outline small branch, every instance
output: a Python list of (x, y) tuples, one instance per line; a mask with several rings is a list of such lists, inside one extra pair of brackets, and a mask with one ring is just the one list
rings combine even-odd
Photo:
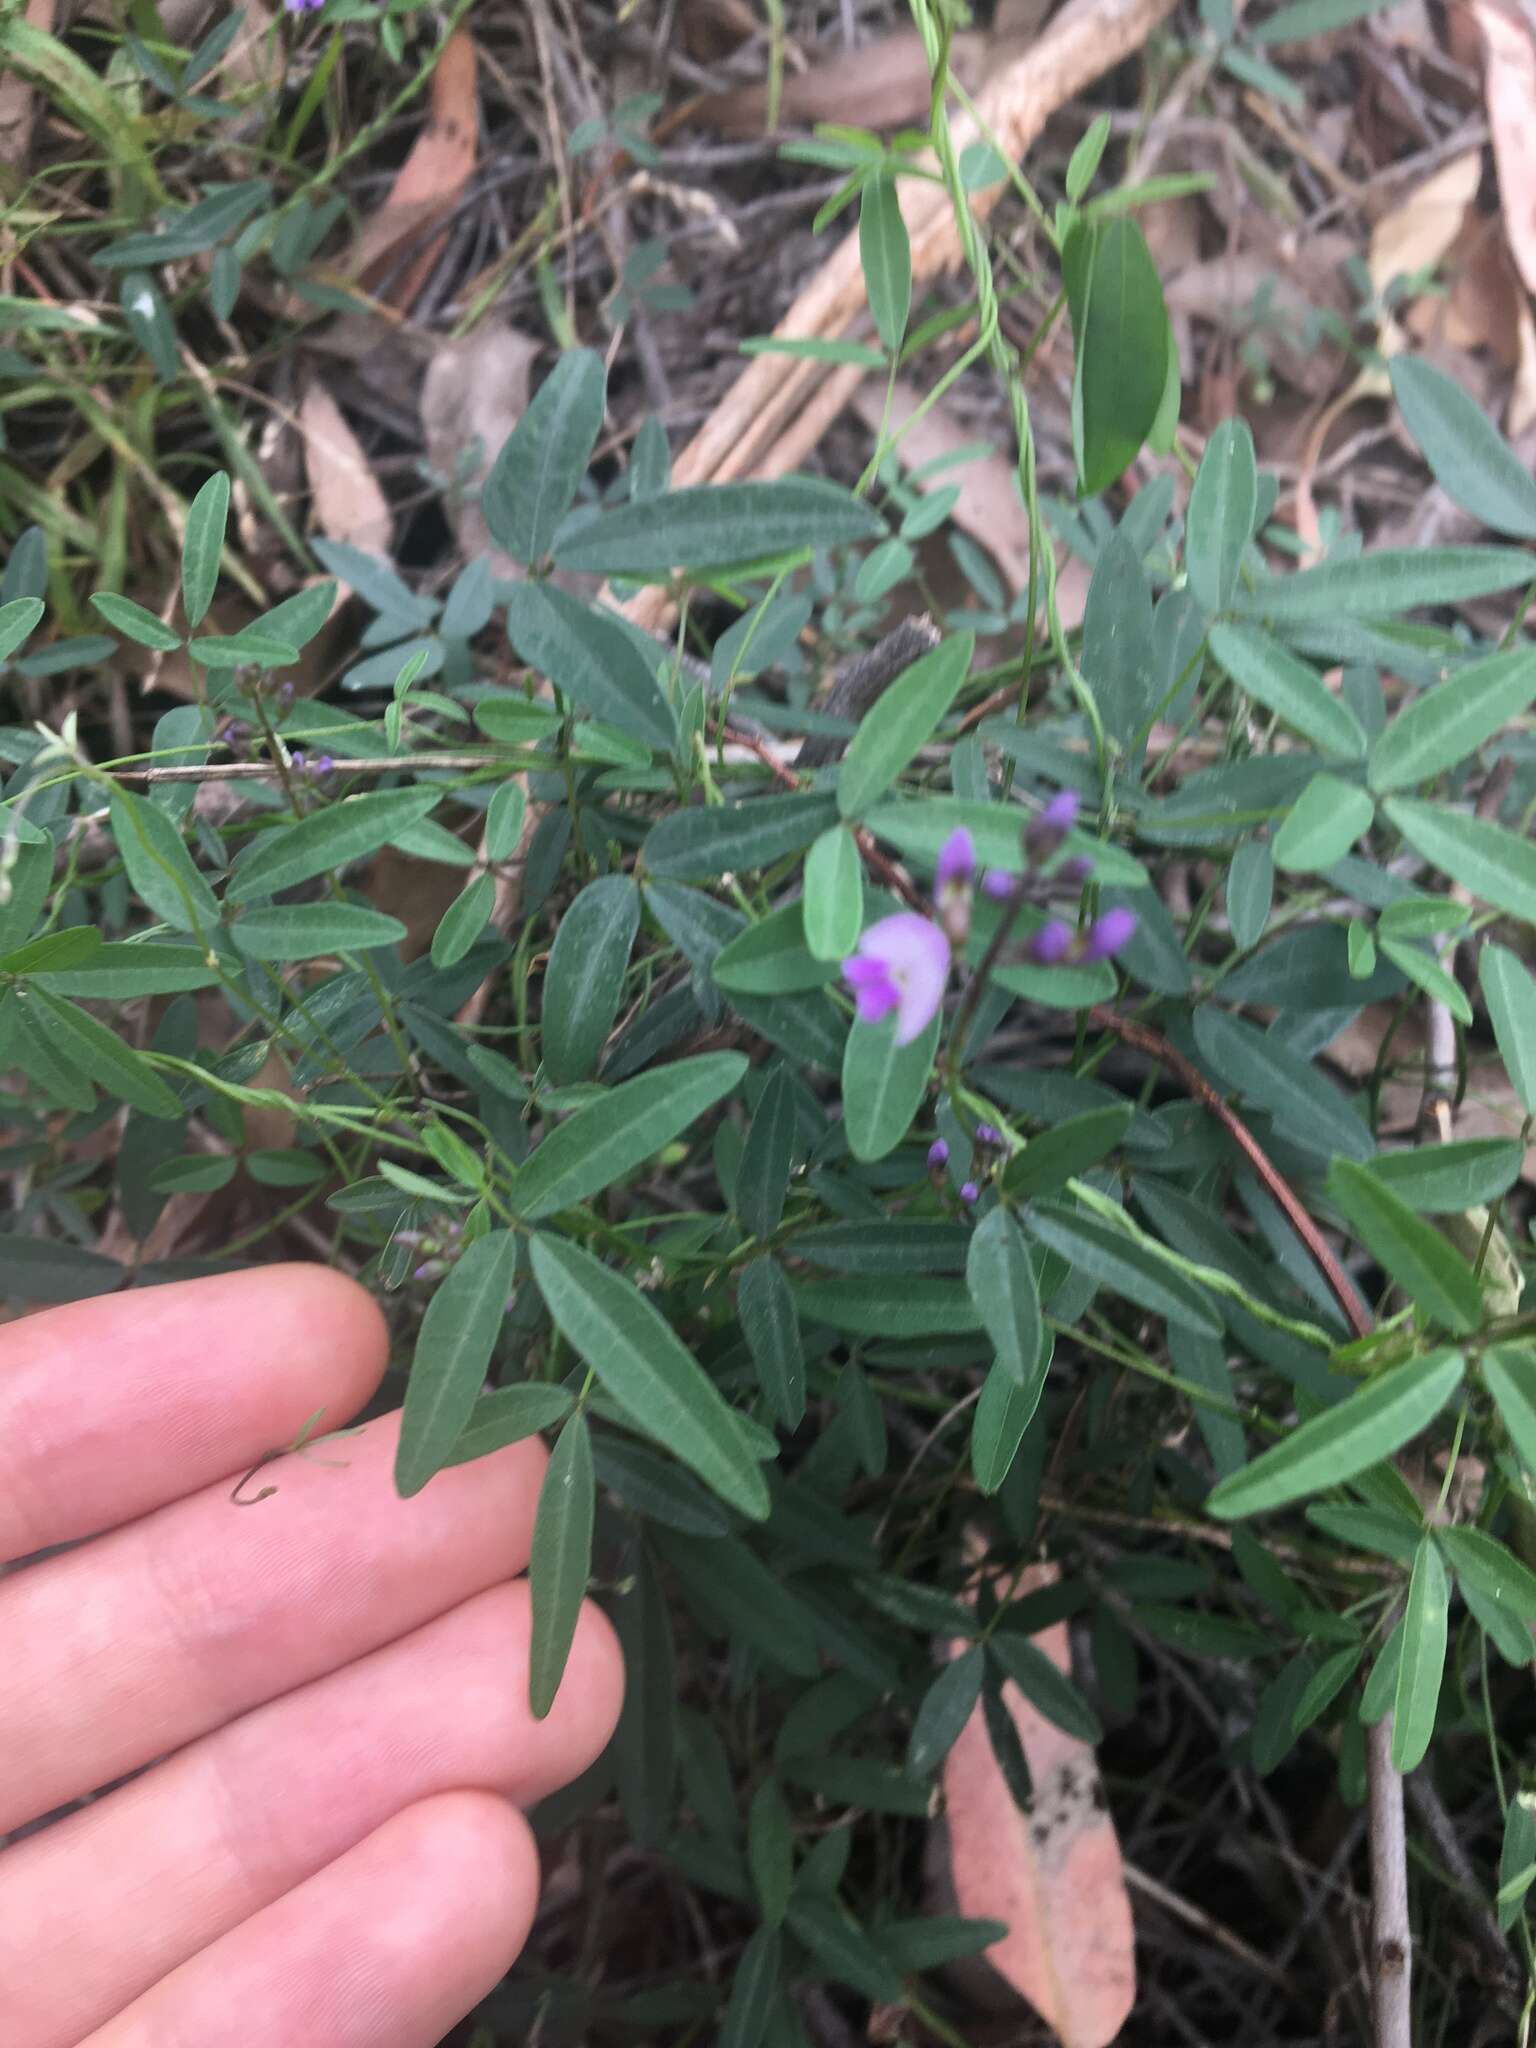
[(1220, 1121), (1247, 1158), (1266, 1189), (1283, 1211), (1325, 1278), (1357, 1337), (1368, 1336), (1374, 1328), (1372, 1318), (1319, 1228), (1251, 1132), (1202, 1073), (1176, 1047), (1152, 1029), (1102, 1006), (1094, 1006), (1089, 1013), (1090, 1021), (1171, 1068), (1190, 1092)]
[(1403, 1779), (1392, 1764), (1393, 1717), (1389, 1712), (1365, 1731), (1369, 1795), (1369, 1836), (1372, 1883), (1371, 1969), (1374, 2017), (1374, 2048), (1412, 2048), (1411, 2015), (1411, 1934), (1408, 1906), (1406, 1841)]
[[(504, 765), (503, 758), (491, 749), (478, 753), (430, 753), (362, 758), (333, 758), (326, 773), (334, 775), (370, 775), (419, 770), (466, 770)], [(258, 779), (281, 779), (280, 765), (270, 761), (234, 761), (225, 763), (195, 765), (191, 764), (110, 771), (114, 780), (151, 784)]]

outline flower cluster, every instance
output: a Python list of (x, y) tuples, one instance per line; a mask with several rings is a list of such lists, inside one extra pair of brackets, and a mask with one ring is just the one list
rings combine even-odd
[[(859, 1019), (875, 1023), (895, 1012), (895, 1043), (901, 1047), (914, 1041), (933, 1019), (944, 999), (954, 958), (968, 939), (976, 874), (975, 846), (970, 831), (960, 827), (946, 840), (936, 864), (933, 917), (907, 910), (876, 921), (860, 936), (857, 951), (843, 962), (842, 975), (854, 993)], [(1048, 967), (1070, 961), (1085, 964), (1108, 959), (1128, 942), (1137, 927), (1133, 911), (1111, 908), (1081, 932), (1061, 919), (1050, 919), (1025, 943), (1025, 958)], [(982, 891), (995, 902), (1017, 904), (1038, 885), (1043, 865), (1058, 851), (1076, 822), (1078, 803), (1072, 792), (1062, 792), (1030, 820), (1023, 836), (1029, 873), (1022, 877), (991, 869), (980, 878)], [(1077, 856), (1063, 864), (1054, 880), (1080, 888), (1092, 870), (1091, 860)]]

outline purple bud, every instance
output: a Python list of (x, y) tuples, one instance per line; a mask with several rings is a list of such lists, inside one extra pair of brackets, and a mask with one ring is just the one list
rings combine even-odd
[(1060, 963), (1072, 949), (1074, 938), (1072, 928), (1060, 920), (1051, 920), (1041, 927), (1029, 941), (1028, 950), (1031, 959), (1038, 965), (1052, 966)]
[(946, 839), (938, 857), (935, 879), (935, 893), (940, 894), (952, 887), (970, 885), (975, 871), (975, 852), (973, 839), (969, 830), (961, 826)]
[(1030, 822), (1025, 831), (1025, 842), (1028, 852), (1037, 861), (1044, 860), (1057, 850), (1076, 823), (1080, 802), (1073, 791), (1061, 791)]
[(990, 869), (983, 875), (982, 886), (983, 892), (992, 900), (1002, 902), (1009, 901), (1019, 893), (1021, 886), (1019, 878), (1000, 869)]
[(278, 695), (280, 701), (285, 707), (292, 704), (295, 694), (295, 684), (290, 680), (285, 680), (279, 688)]
[(1001, 1133), (995, 1125), (987, 1122), (977, 1124), (974, 1136), (977, 1145), (998, 1148), (1002, 1143)]
[(1123, 906), (1109, 910), (1096, 920), (1089, 932), (1080, 957), (1086, 962), (1095, 962), (1109, 959), (1131, 939), (1137, 928), (1138, 921), (1134, 912)]
[(949, 1156), (949, 1146), (945, 1140), (938, 1138), (930, 1145), (927, 1155), (927, 1163), (930, 1169), (935, 1170), (942, 1168), (947, 1163)]
[(1094, 862), (1091, 857), (1079, 855), (1070, 858), (1062, 864), (1057, 873), (1057, 878), (1073, 886), (1080, 886), (1088, 880), (1094, 870)]
[(967, 1180), (962, 1185), (959, 1191), (961, 1200), (968, 1204), (974, 1204), (979, 1198), (980, 1190), (978, 1184), (972, 1180)]
[(328, 753), (323, 753), (315, 761), (313, 771), (316, 777), (323, 777), (329, 775), (334, 769), (334, 757)]
[(504, 1305), (504, 1314), (508, 1314), (512, 1313), (516, 1305), (516, 1295), (511, 1295), (506, 1298)]
[(306, 768), (306, 755), (302, 749), (292, 749), (289, 756), (289, 766), (303, 774)]

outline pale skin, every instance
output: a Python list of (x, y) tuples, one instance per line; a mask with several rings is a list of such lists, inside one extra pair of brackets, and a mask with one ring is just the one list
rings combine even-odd
[(582, 1772), (607, 1743), (620, 1710), (621, 1658), (609, 1623), (589, 1604), (553, 1711), (539, 1723), (527, 1711), (528, 1548), (545, 1451), (532, 1441), (440, 1475), (408, 1502), (392, 1488), (397, 1416), (264, 1465), (241, 1497), (277, 1488), (254, 1506), (231, 1504), (235, 1481), (275, 1446), (343, 1427), (375, 1390), (386, 1360), (384, 1324), (366, 1293), (320, 1267), (286, 1266), (78, 1303), (0, 1329), (0, 1560), (71, 1542), (79, 1547), (0, 1578), (0, 1835), (134, 1772), (141, 1775), (0, 1853), (0, 2004), (8, 2048), (431, 2048), (504, 1974), (525, 1941), (538, 1899), (538, 1856), (522, 1810)]

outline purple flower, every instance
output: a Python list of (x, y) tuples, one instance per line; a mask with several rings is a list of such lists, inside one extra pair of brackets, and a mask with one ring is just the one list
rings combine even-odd
[(1002, 1142), (1001, 1133), (995, 1125), (987, 1122), (982, 1122), (977, 1125), (974, 1135), (976, 1143), (981, 1146), (998, 1147)]
[(285, 11), (291, 14), (300, 14), (310, 11), (318, 10), (324, 4), (324, 0), (284, 0)]
[(1090, 929), (1080, 955), (1086, 963), (1107, 960), (1129, 942), (1136, 930), (1138, 921), (1134, 912), (1123, 906), (1111, 909), (1098, 918)]
[(291, 749), (289, 756), (289, 766), (301, 773), (306, 769), (306, 755), (302, 749)]
[(1071, 950), (1074, 942), (1074, 934), (1070, 926), (1060, 920), (1050, 920), (1039, 929), (1029, 941), (1028, 950), (1031, 958), (1037, 965), (1052, 966), (1060, 963)]
[(961, 1200), (968, 1204), (974, 1204), (979, 1198), (980, 1188), (974, 1180), (968, 1180), (962, 1184), (959, 1191)]
[(1094, 862), (1091, 857), (1081, 855), (1070, 858), (1062, 864), (1056, 878), (1071, 885), (1080, 886), (1086, 882), (1093, 872)]
[(1030, 821), (1025, 833), (1026, 849), (1036, 861), (1044, 860), (1057, 850), (1076, 823), (1080, 801), (1073, 791), (1061, 791)]
[(927, 1164), (932, 1171), (945, 1167), (949, 1157), (949, 1146), (945, 1140), (938, 1138), (930, 1145), (927, 1155)]
[(334, 757), (328, 753), (322, 753), (316, 760), (314, 766), (314, 774), (318, 777), (328, 776), (334, 768)]
[(1007, 902), (1019, 893), (1021, 885), (1019, 878), (1003, 870), (988, 869), (982, 879), (982, 891), (993, 901)]
[(975, 870), (975, 851), (973, 837), (968, 829), (961, 827), (952, 832), (946, 840), (939, 854), (935, 878), (935, 892), (937, 896), (955, 885), (968, 886), (972, 881)]
[(943, 999), (951, 966), (951, 947), (943, 931), (930, 920), (914, 912), (901, 912), (875, 922), (860, 937), (857, 953), (843, 962), (843, 978), (855, 992), (858, 1017), (864, 1022), (877, 1022), (894, 1010), (897, 1018), (895, 1041), (899, 1046), (912, 1042), (934, 1017)]

